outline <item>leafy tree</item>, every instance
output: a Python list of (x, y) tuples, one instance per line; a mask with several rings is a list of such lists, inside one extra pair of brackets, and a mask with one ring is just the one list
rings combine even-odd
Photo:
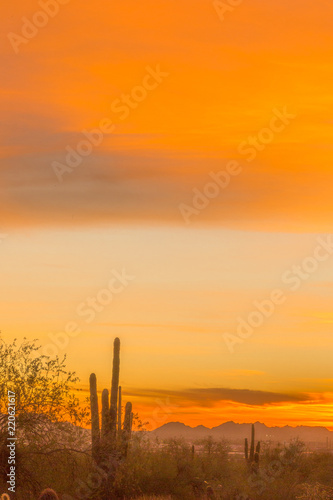
[(61, 360), (57, 355), (54, 359), (42, 354), (36, 340), (31, 341), (25, 340), (19, 345), (16, 340), (8, 344), (0, 340), (0, 473), (4, 480), (8, 471), (7, 427), (8, 415), (8, 391), (15, 393), (16, 419), (16, 464), (20, 471), (18, 478), (22, 483), (29, 484), (30, 489), (36, 491), (40, 490), (41, 484), (38, 478), (45, 476), (46, 472), (38, 474), (41, 463), (50, 467), (60, 466), (59, 455), (63, 464), (66, 462), (68, 468), (75, 467), (77, 454), (90, 454), (90, 437), (89, 432), (78, 426), (88, 423), (88, 407), (82, 407), (79, 397), (73, 391), (78, 380), (76, 373), (66, 370), (66, 355)]

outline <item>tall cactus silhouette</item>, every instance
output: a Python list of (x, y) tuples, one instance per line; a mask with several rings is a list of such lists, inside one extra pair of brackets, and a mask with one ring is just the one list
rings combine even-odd
[(111, 439), (115, 442), (117, 431), (117, 413), (118, 391), (119, 383), (120, 361), (120, 342), (119, 338), (114, 339), (113, 360), (112, 383), (111, 388), (110, 411), (110, 429)]
[(111, 394), (109, 399), (109, 391), (105, 388), (102, 393), (101, 428), (100, 427), (99, 408), (98, 404), (96, 375), (93, 372), (90, 376), (90, 396), (91, 418), (92, 452), (93, 460), (97, 463), (110, 456), (119, 457), (121, 454), (126, 457), (131, 433), (133, 416), (132, 409), (132, 404), (128, 402), (126, 408), (122, 431), (122, 412), (121, 408), (122, 400), (122, 391), (119, 385), (120, 359), (120, 341), (117, 337), (114, 341), (113, 352), (112, 382), (111, 387)]
[(97, 383), (96, 376), (93, 372), (90, 376), (90, 395), (91, 417), (92, 444), (92, 455), (94, 460), (97, 461), (99, 456), (100, 440), (99, 415), (98, 403), (97, 390)]

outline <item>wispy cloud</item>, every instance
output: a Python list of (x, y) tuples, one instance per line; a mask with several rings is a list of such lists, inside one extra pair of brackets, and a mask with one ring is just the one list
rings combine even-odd
[(128, 389), (125, 391), (125, 395), (139, 397), (145, 399), (153, 399), (162, 395), (170, 397), (171, 400), (176, 402), (179, 407), (188, 406), (215, 407), (217, 403), (222, 404), (229, 401), (245, 405), (258, 406), (271, 405), (284, 402), (298, 402), (307, 401), (311, 398), (305, 394), (285, 394), (262, 391), (242, 389), (216, 388), (194, 388), (190, 389), (185, 389), (181, 391), (169, 391), (149, 389), (144, 390)]

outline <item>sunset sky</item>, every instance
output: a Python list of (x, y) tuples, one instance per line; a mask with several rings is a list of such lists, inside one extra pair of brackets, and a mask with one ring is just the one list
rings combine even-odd
[[(78, 371), (83, 389), (88, 387), (89, 373), (96, 372), (99, 388), (109, 387), (113, 338), (121, 337), (121, 380), (125, 401), (130, 398), (143, 420), (149, 420), (151, 428), (176, 419), (190, 425), (214, 426), (228, 420), (251, 422), (259, 420), (269, 425), (322, 425), (333, 429), (333, 309), (333, 249), (328, 249), (333, 225), (332, 167), (333, 81), (333, 3), (329, 0), (246, 0), (222, 14), (211, 0), (125, 0), (114, 2), (6, 0), (0, 6), (2, 76), (0, 91), (2, 110), (0, 226), (1, 310), (0, 335), (7, 341), (25, 336), (60, 354), (68, 353), (68, 368)], [(229, 350), (224, 334), (235, 335), (240, 318), (244, 320), (278, 288), (285, 300), (246, 338)], [(75, 168), (65, 164), (67, 154), (104, 122), (108, 129), (92, 138), (97, 142)], [(128, 286), (120, 283), (111, 300), (87, 316), (88, 299), (99, 297), (117, 273), (129, 276)], [(234, 165), (228, 185), (211, 188), (214, 174), (220, 178)], [(307, 275), (293, 291), (290, 278), (296, 272), (294, 266), (300, 266)], [(81, 330), (71, 337), (63, 333), (70, 322)], [(215, 189), (215, 197), (202, 199), (198, 193)], [(60, 180), (55, 165), (67, 166)], [(319, 244), (321, 259), (313, 263)]]

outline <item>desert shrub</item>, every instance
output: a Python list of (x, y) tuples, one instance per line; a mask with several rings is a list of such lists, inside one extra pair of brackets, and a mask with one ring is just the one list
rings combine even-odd
[(307, 484), (300, 485), (299, 490), (300, 488), (301, 492), (296, 498), (302, 500), (333, 500), (333, 489), (325, 487), (318, 483), (313, 485)]
[(310, 455), (303, 461), (302, 465), (302, 469), (304, 482), (315, 484), (316, 483), (320, 483), (327, 486), (333, 487), (333, 458), (332, 454), (328, 453), (315, 453)]

